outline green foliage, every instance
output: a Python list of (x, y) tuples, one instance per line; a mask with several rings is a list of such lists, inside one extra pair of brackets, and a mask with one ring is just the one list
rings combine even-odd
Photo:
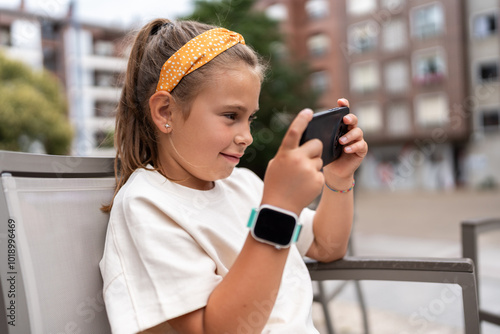
[(26, 151), (32, 142), (38, 140), (43, 144), (47, 153), (52, 154), (68, 154), (72, 138), (72, 130), (66, 115), (67, 104), (58, 81), (53, 75), (46, 71), (35, 72), (25, 65), (19, 62), (11, 60), (0, 54), (0, 149), (16, 151)]
[(243, 35), (246, 43), (258, 52), (270, 66), (262, 87), (257, 118), (253, 123), (253, 131), (254, 143), (248, 149), (240, 164), (251, 169), (259, 175), (263, 176), (269, 160), (275, 155), (290, 121), (297, 112), (306, 107), (314, 109), (316, 105), (317, 95), (312, 92), (307, 84), (309, 71), (308, 67), (304, 64), (282, 56), (276, 51), (276, 46), (283, 43), (283, 37), (280, 31), (278, 22), (270, 19), (263, 13), (253, 9), (255, 0), (196, 0), (194, 14), (184, 18), (223, 27), (237, 32)]

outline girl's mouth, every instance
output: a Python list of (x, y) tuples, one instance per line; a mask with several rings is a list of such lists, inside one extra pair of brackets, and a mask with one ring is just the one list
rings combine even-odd
[(230, 154), (220, 153), (222, 156), (228, 160), (233, 163), (239, 163), (240, 159), (242, 155), (234, 155)]

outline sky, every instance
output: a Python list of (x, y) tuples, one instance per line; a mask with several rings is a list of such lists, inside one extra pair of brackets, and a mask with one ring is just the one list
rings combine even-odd
[[(172, 19), (184, 15), (189, 14), (192, 8), (192, 0), (141, 0), (137, 1), (109, 0), (76, 0), (76, 15), (81, 20), (88, 23), (95, 23), (108, 26), (126, 27), (141, 26), (148, 21), (154, 18), (160, 17)], [(67, 11), (70, 0), (25, 0), (25, 5), (28, 11), (33, 11), (55, 17), (65, 16)], [(0, 8), (18, 8), (22, 0), (0, 0)]]

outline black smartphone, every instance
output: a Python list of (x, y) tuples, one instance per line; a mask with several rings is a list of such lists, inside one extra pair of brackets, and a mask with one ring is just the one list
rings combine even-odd
[(322, 160), (324, 166), (339, 158), (342, 153), (343, 146), (339, 142), (339, 138), (348, 132), (348, 126), (343, 121), (343, 117), (349, 113), (349, 107), (339, 107), (320, 112), (314, 114), (312, 119), (301, 137), (300, 144), (301, 145), (311, 139), (316, 138), (321, 140), (323, 144)]

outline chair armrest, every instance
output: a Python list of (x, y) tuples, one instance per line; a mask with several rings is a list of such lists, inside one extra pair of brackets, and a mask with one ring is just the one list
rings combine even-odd
[(458, 284), (462, 289), (462, 295), (464, 312), (465, 334), (480, 333), (477, 290), (474, 263), (471, 259), (463, 258), (452, 259), (448, 258), (381, 258), (359, 257), (346, 257), (340, 260), (329, 263), (322, 263), (306, 261), (312, 280), (375, 280), (421, 282), (428, 282), (446, 284)]
[[(474, 273), (474, 264), (470, 259), (462, 258), (453, 259), (447, 258), (394, 258), (362, 257), (356, 256), (354, 257), (348, 257), (329, 263), (322, 263), (314, 261), (306, 261), (307, 266), (313, 280), (337, 280), (342, 279), (365, 280), (405, 280), (412, 281), (412, 279), (403, 279), (415, 275), (416, 281), (421, 281), (422, 273), (434, 274), (436, 276), (441, 276), (437, 273), (442, 273), (450, 276), (454, 273)], [(427, 281), (433, 281), (430, 274)], [(344, 272), (349, 274), (341, 274)]]

